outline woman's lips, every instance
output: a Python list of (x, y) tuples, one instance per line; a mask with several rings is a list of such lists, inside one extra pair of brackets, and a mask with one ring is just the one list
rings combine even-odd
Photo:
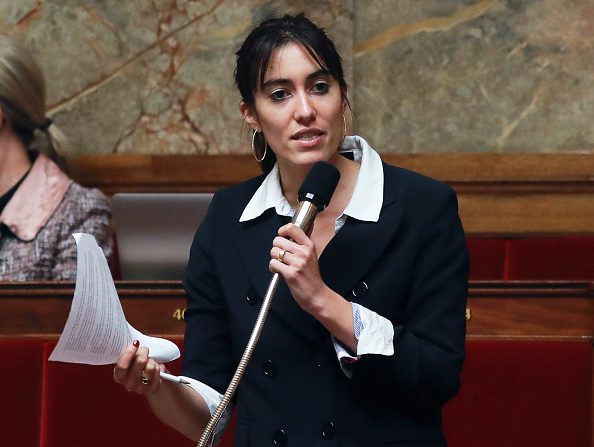
[(307, 131), (302, 131), (295, 134), (291, 138), (302, 146), (305, 147), (309, 147), (317, 145), (321, 141), (323, 134), (320, 130), (309, 130)]

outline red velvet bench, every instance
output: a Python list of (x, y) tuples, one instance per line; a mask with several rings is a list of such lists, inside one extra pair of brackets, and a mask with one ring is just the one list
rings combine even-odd
[[(572, 237), (526, 237), (522, 238), (500, 237), (486, 237), (468, 236), (467, 243), (470, 259), (470, 269), (469, 276), (470, 280), (585, 280), (594, 279), (594, 236)], [(114, 240), (114, 255), (111, 267), (114, 279), (121, 279), (119, 261), (117, 253), (117, 241)]]
[(468, 237), (467, 242), (470, 258), (470, 280), (594, 280), (594, 237), (579, 237), (488, 238), (474, 237)]
[[(529, 446), (590, 446), (592, 437), (592, 347), (589, 341), (580, 342), (472, 340), (468, 342), (468, 358), (463, 372), (461, 393), (445, 407), (444, 424), (452, 447)], [(0, 355), (5, 359), (3, 388), (0, 403), (0, 438), (2, 445), (24, 447), (67, 447), (71, 445), (99, 446), (110, 445), (145, 446), (149, 441), (181, 446), (196, 445), (157, 421), (142, 398), (127, 392), (113, 382), (111, 375), (112, 366), (99, 367), (48, 362), (47, 358), (56, 342), (22, 338), (0, 338)], [(594, 280), (594, 237), (485, 238), (468, 237), (471, 265), (470, 280)], [(231, 446), (232, 430), (227, 433), (222, 445)], [(169, 367), (176, 373), (179, 369), (179, 361)]]
[[(446, 405), (444, 412), (444, 425), (451, 447), (524, 447), (528, 446), (551, 447), (587, 447), (591, 445), (592, 417), (592, 345), (588, 342), (524, 341), (472, 341), (467, 342), (468, 354), (462, 377), (462, 387), (459, 395)], [(160, 445), (191, 446), (196, 445), (162, 424), (154, 417), (143, 398), (127, 392), (112, 381), (112, 366), (89, 366), (46, 361), (55, 343), (19, 339), (1, 339), (0, 352), (9, 361), (4, 369), (3, 399), (0, 404), (0, 435), (2, 445), (24, 447), (115, 446), (142, 447), (156, 443)], [(232, 430), (228, 430), (221, 446), (232, 446)], [(178, 361), (170, 365), (174, 373), (180, 368)]]
[(461, 389), (458, 395), (445, 406), (443, 421), (450, 447), (590, 447), (592, 442), (592, 345), (588, 342), (542, 341), (474, 341), (467, 341), (467, 359), (463, 370)]
[[(47, 361), (55, 345), (55, 341), (18, 339), (0, 339), (0, 355), (7, 360), (0, 409), (0, 445), (10, 447), (64, 447), (77, 446), (94, 447), (117, 446), (140, 447), (148, 445), (195, 446), (195, 442), (189, 440), (156, 419), (143, 397), (126, 391), (112, 380), (113, 365), (96, 366)], [(232, 432), (228, 432), (219, 446), (232, 447)], [(178, 374), (181, 361), (177, 360), (167, 365), (173, 372)], [(181, 346), (181, 340), (177, 338), (176, 343)]]
[(0, 339), (0, 358), (4, 360), (0, 404), (0, 442), (3, 446), (12, 447), (39, 447), (42, 393), (42, 382), (44, 358), (43, 353), (43, 342), (24, 338), (10, 339)]

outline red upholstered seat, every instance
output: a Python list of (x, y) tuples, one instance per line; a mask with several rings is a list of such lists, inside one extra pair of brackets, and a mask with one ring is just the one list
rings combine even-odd
[(511, 280), (590, 280), (594, 279), (594, 237), (552, 237), (548, 238), (510, 239), (508, 244), (504, 279)]
[[(569, 280), (594, 279), (594, 237), (542, 237), (518, 239), (477, 237), (467, 237), (467, 242), (470, 259), (469, 280)], [(114, 235), (114, 254), (111, 267), (114, 279), (121, 279), (117, 245), (117, 241)]]
[(470, 265), (469, 280), (499, 280), (503, 279), (504, 260), (505, 248), (505, 240), (503, 239), (468, 237), (467, 242), (470, 260)]
[(34, 447), (39, 447), (41, 390), (42, 364), (42, 345), (38, 340), (16, 339), (3, 339), (0, 343), (0, 356), (4, 361), (0, 403), (0, 444), (5, 446)]
[(592, 428), (592, 347), (589, 342), (485, 341), (471, 341), (467, 343), (468, 353), (462, 376), (462, 386), (459, 395), (446, 405), (444, 412), (444, 425), (450, 447), (524, 447), (528, 446), (549, 447), (569, 446), (574, 447), (590, 447)]
[[(169, 446), (196, 446), (195, 442), (188, 439), (160, 422), (154, 415), (143, 397), (129, 392), (114, 382), (112, 377), (113, 365), (99, 366), (81, 365), (46, 361), (56, 343), (52, 342), (45, 345), (44, 397), (43, 398), (41, 447), (52, 447), (83, 446), (87, 447), (164, 445)], [(179, 373), (180, 360), (168, 364), (168, 368), (175, 374)], [(231, 445), (230, 438), (220, 445), (227, 447)]]
[[(467, 343), (468, 356), (462, 375), (462, 387), (458, 396), (446, 405), (444, 412), (444, 424), (450, 447), (523, 447), (528, 446), (551, 447), (565, 446), (590, 447), (592, 428), (592, 347), (590, 342), (518, 341), (502, 341), (472, 340)], [(36, 340), (4, 339), (0, 345), (0, 352), (11, 364), (4, 370), (5, 385), (0, 406), (0, 433), (2, 445), (23, 447), (116, 446), (124, 445), (132, 447), (157, 444), (162, 445), (191, 446), (196, 445), (159, 422), (151, 412), (144, 398), (127, 392), (112, 381), (112, 365), (102, 366), (80, 365), (46, 361), (56, 343)], [(220, 446), (232, 446), (232, 426)], [(168, 365), (175, 374), (180, 369), (178, 361)]]

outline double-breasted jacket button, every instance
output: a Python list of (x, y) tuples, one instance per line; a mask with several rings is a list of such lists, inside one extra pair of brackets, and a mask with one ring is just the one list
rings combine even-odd
[(358, 284), (352, 289), (351, 294), (356, 298), (362, 298), (367, 295), (369, 289), (368, 285), (364, 282), (362, 282)]
[(321, 435), (323, 439), (327, 440), (331, 440), (334, 436), (335, 432), (335, 428), (334, 423), (331, 421), (325, 425), (322, 429)]
[(328, 363), (328, 356), (324, 351), (320, 351), (316, 353), (316, 358), (315, 365), (318, 367), (323, 367), (327, 365)]
[(282, 429), (278, 429), (273, 432), (272, 439), (272, 445), (274, 446), (281, 447), (285, 445), (286, 443), (287, 437), (285, 431)]
[(267, 360), (263, 362), (262, 366), (264, 375), (270, 378), (274, 378), (276, 375), (276, 368), (274, 364), (271, 360)]
[(246, 300), (250, 305), (254, 305), (258, 303), (259, 299), (257, 294), (252, 288), (248, 289), (246, 296)]

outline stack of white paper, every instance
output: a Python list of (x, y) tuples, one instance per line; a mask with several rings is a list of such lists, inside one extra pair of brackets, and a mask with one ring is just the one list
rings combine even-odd
[(93, 236), (85, 233), (77, 233), (73, 235), (77, 244), (77, 272), (75, 289), (70, 311), (65, 327), (49, 360), (97, 365), (115, 363), (120, 355), (133, 340), (139, 340), (140, 344), (149, 348), (149, 356), (162, 364), (180, 357), (180, 352), (177, 346), (169, 340), (144, 335), (127, 322), (105, 257)]

